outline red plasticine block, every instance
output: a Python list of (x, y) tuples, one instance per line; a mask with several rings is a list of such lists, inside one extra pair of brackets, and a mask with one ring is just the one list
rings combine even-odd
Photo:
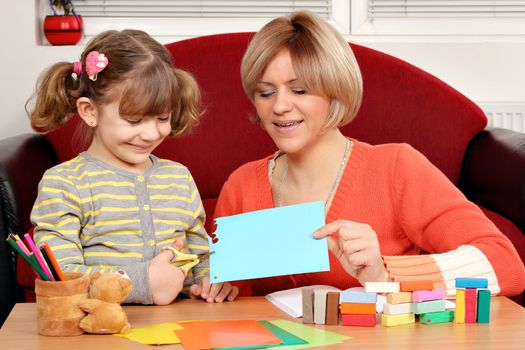
[(466, 288), (465, 291), (465, 323), (476, 323), (477, 315), (477, 289), (471, 288)]
[(414, 280), (416, 281), (401, 281), (400, 284), (400, 291), (403, 292), (410, 292), (422, 290), (433, 290), (434, 288), (434, 282), (431, 280), (419, 280), (421, 281)]
[(374, 327), (376, 324), (376, 316), (374, 313), (373, 315), (369, 314), (360, 314), (362, 315), (356, 314), (343, 314), (342, 317), (342, 325), (345, 326), (357, 326)]

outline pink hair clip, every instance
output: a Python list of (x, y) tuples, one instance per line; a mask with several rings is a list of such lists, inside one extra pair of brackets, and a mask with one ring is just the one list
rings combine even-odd
[(103, 54), (96, 51), (92, 51), (88, 53), (86, 60), (86, 72), (90, 80), (96, 81), (99, 73), (105, 69), (109, 63), (108, 58)]
[(72, 75), (73, 79), (77, 80), (78, 76), (80, 76), (82, 71), (82, 63), (81, 61), (77, 61), (72, 63), (73, 67), (73, 71)]

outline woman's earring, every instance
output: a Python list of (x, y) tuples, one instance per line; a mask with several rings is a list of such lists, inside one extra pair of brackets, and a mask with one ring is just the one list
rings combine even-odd
[(94, 127), (95, 126), (95, 122), (94, 121), (90, 121), (89, 124), (90, 127)]

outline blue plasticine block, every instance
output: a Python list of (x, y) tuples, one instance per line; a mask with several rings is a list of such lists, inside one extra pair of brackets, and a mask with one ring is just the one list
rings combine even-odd
[(340, 302), (349, 303), (370, 304), (375, 304), (377, 301), (377, 293), (370, 292), (352, 291), (345, 290), (340, 293)]
[(455, 281), (455, 288), (488, 288), (488, 279), (484, 278), (456, 278)]

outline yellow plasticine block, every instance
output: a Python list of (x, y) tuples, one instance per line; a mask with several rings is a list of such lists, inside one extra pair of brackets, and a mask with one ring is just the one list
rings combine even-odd
[(456, 302), (455, 317), (454, 322), (457, 323), (465, 323), (465, 290), (463, 289), (456, 289)]
[(392, 315), (382, 314), (381, 317), (381, 322), (383, 326), (394, 326), (408, 324), (415, 323), (415, 315), (412, 313), (408, 314), (404, 314)]
[(412, 302), (412, 293), (410, 292), (400, 292), (396, 293), (391, 293), (387, 295), (386, 299), (388, 304), (399, 304), (408, 303)]

